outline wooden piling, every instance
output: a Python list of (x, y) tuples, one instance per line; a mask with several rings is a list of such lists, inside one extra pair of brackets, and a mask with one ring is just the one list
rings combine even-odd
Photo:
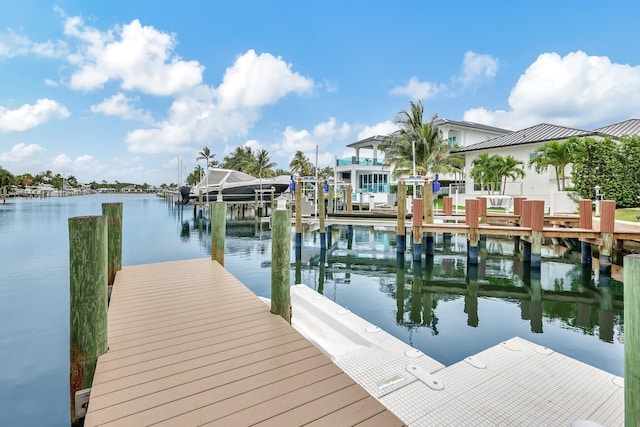
[(404, 253), (406, 246), (406, 231), (405, 227), (406, 209), (406, 184), (404, 180), (399, 180), (397, 190), (397, 225), (396, 229), (397, 241), (397, 253)]
[(446, 196), (444, 197), (443, 198), (443, 214), (446, 216), (450, 216), (453, 214), (452, 201), (453, 203), (452, 197)]
[(324, 198), (324, 189), (322, 181), (318, 181), (316, 184), (318, 190), (319, 220), (320, 242), (320, 248), (326, 250), (327, 246), (326, 239), (326, 218)]
[(345, 196), (347, 208), (347, 213), (351, 214), (353, 212), (352, 207), (352, 190), (351, 185), (347, 185), (345, 191)]
[(108, 286), (113, 286), (116, 274), (122, 267), (122, 232), (123, 210), (123, 206), (122, 202), (117, 202), (113, 203), (102, 203), (102, 215), (107, 217), (107, 237), (108, 253), (107, 257), (108, 279)]
[(485, 197), (477, 197), (476, 199), (478, 202), (478, 207), (479, 223), (482, 224), (486, 224), (487, 222), (487, 198)]
[(335, 195), (335, 185), (330, 185), (329, 190), (329, 197), (328, 212), (329, 214), (333, 214), (335, 210), (335, 204), (336, 200)]
[(613, 247), (613, 234), (615, 226), (615, 213), (616, 203), (612, 200), (602, 200), (600, 207), (601, 214), (600, 219), (600, 229), (602, 244), (599, 251), (599, 272), (610, 275), (611, 273), (611, 258)]
[(284, 318), (287, 322), (291, 323), (290, 279), (290, 225), (291, 221), (289, 211), (285, 209), (276, 209), (272, 215), (272, 255), (271, 278), (271, 313), (278, 315)]
[(301, 249), (302, 243), (302, 183), (302, 179), (300, 177), (295, 184), (295, 249)]
[(588, 199), (581, 199), (579, 202), (579, 227), (585, 229), (593, 229), (592, 214), (592, 200)]
[(211, 212), (211, 244), (212, 248), (211, 253), (211, 259), (217, 261), (224, 267), (224, 253), (226, 229), (226, 202), (219, 200), (210, 204)]
[(422, 230), (423, 212), (423, 208), (422, 199), (418, 198), (414, 198), (412, 201), (412, 214), (413, 236), (413, 257), (414, 261), (420, 261), (422, 253), (422, 247), (421, 243), (422, 239)]
[(107, 318), (108, 296), (108, 268), (107, 264), (108, 246), (107, 217), (103, 216), (70, 217), (68, 221), (69, 237), (70, 296), (70, 412), (72, 425), (81, 425), (82, 421), (76, 412), (76, 393), (91, 387), (98, 357), (106, 352), (108, 348)]
[(624, 367), (625, 411), (625, 426), (636, 426), (640, 425), (640, 389), (640, 353), (638, 349), (640, 345), (640, 294), (640, 254), (625, 255), (623, 262), (624, 274), (624, 336), (625, 340), (624, 349), (625, 360)]
[[(592, 200), (588, 199), (583, 199), (579, 201), (579, 227), (585, 229), (593, 229), (592, 212)], [(591, 242), (581, 241), (581, 264), (585, 266), (592, 265), (592, 251)]]
[(530, 226), (532, 234), (531, 241), (531, 262), (530, 266), (533, 268), (540, 268), (541, 263), (542, 232), (544, 224), (544, 201), (540, 200), (527, 201), (529, 207), (530, 219)]
[[(523, 211), (523, 203), (525, 202), (526, 198), (522, 197), (514, 197), (513, 200), (513, 207), (514, 215), (522, 217)], [(522, 218), (520, 218), (520, 223), (522, 223)]]
[[(423, 190), (423, 200), (424, 222), (428, 224), (433, 224), (434, 215), (433, 210), (433, 182), (425, 180)], [(433, 233), (427, 232), (424, 237), (425, 245), (425, 255), (434, 255), (434, 238)]]
[(468, 262), (471, 264), (477, 264), (478, 262), (479, 221), (478, 212), (478, 201), (473, 199), (467, 199), (465, 202), (465, 223), (469, 226), (468, 243)]

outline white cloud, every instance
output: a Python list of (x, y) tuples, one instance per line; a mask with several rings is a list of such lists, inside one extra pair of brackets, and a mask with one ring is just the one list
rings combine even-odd
[(222, 83), (217, 90), (220, 107), (226, 109), (249, 108), (257, 108), (276, 103), (281, 98), (291, 93), (304, 94), (310, 93), (314, 86), (313, 80), (302, 76), (298, 73), (291, 71), (291, 65), (283, 61), (281, 57), (275, 57), (267, 52), (257, 55), (254, 50), (250, 50), (237, 58), (233, 66), (227, 68)]
[(474, 108), (465, 112), (464, 119), (490, 125), (512, 129), (519, 129), (544, 122), (567, 126), (588, 128), (591, 124), (624, 119), (640, 112), (640, 66), (612, 63), (608, 57), (590, 56), (581, 51), (570, 53), (563, 57), (556, 53), (544, 53), (521, 75), (509, 97), (510, 110), (490, 111), (484, 108)]
[(73, 163), (71, 159), (66, 155), (64, 154), (60, 154), (53, 159), (52, 164), (53, 168), (56, 170), (63, 170), (63, 168), (66, 168)]
[(325, 122), (316, 124), (311, 131), (305, 129), (297, 130), (290, 126), (283, 131), (281, 140), (271, 146), (270, 151), (282, 161), (284, 168), (288, 168), (289, 162), (298, 150), (302, 151), (313, 163), (315, 163), (316, 153), (316, 145), (318, 148), (318, 162), (321, 167), (334, 164), (335, 158), (335, 152), (331, 147), (335, 145), (343, 146), (351, 134), (352, 128), (349, 124), (344, 122), (340, 124), (333, 117)]
[(101, 87), (110, 80), (121, 81), (121, 87), (126, 90), (138, 90), (149, 94), (166, 96), (180, 93), (201, 83), (204, 67), (196, 61), (184, 61), (173, 52), (177, 42), (175, 35), (161, 32), (150, 26), (142, 26), (138, 20), (134, 20), (129, 24), (104, 32), (86, 26), (80, 17), (68, 17), (65, 24), (65, 35), (78, 39), (83, 44), (78, 51), (68, 56), (69, 62), (79, 68), (70, 78), (70, 86), (75, 89), (84, 90), (93, 90)]
[(235, 63), (227, 69), (221, 85), (216, 90), (202, 84), (175, 99), (170, 109), (168, 118), (152, 127), (144, 129), (136, 129), (128, 134), (126, 139), (130, 152), (151, 153), (176, 153), (204, 143), (216, 145), (219, 141), (226, 142), (229, 138), (246, 136), (250, 128), (261, 116), (261, 108), (274, 103), (289, 93), (305, 94), (313, 88), (313, 80), (305, 78), (291, 71), (291, 65), (269, 54), (256, 55), (255, 51), (251, 50), (236, 59)]
[(27, 145), (23, 143), (18, 143), (12, 147), (10, 151), (6, 153), (0, 153), (0, 162), (13, 163), (20, 163), (20, 162), (33, 160), (34, 156), (41, 152), (46, 151), (43, 147), (37, 144), (31, 144)]
[(58, 82), (55, 81), (51, 79), (45, 79), (44, 81), (45, 85), (51, 87), (55, 87), (59, 86)]
[(0, 106), (0, 130), (9, 131), (24, 131), (38, 126), (54, 118), (63, 119), (69, 118), (69, 113), (66, 107), (53, 100), (45, 98), (37, 100), (34, 105), (25, 104), (14, 110), (10, 110), (4, 107)]
[(479, 54), (469, 51), (464, 54), (462, 69), (460, 75), (451, 77), (451, 83), (447, 84), (427, 81), (420, 81), (417, 76), (412, 76), (407, 84), (403, 86), (398, 86), (390, 90), (391, 95), (405, 95), (413, 99), (431, 99), (441, 95), (454, 96), (458, 96), (468, 89), (474, 87), (483, 82), (492, 79), (496, 76), (499, 64), (497, 59), (485, 54)]
[(399, 86), (392, 89), (390, 93), (394, 95), (406, 95), (411, 98), (416, 99), (422, 99), (424, 100), (433, 98), (440, 93), (444, 92), (448, 89), (445, 85), (424, 81), (426, 82), (420, 82), (417, 77), (413, 76), (405, 86)]
[(135, 108), (134, 103), (139, 99), (126, 97), (123, 93), (119, 93), (109, 98), (104, 99), (101, 103), (90, 106), (91, 111), (95, 113), (102, 113), (106, 115), (114, 116), (129, 120), (135, 120), (147, 123), (152, 124), (153, 120), (150, 114), (140, 109)]
[(0, 58), (5, 57), (10, 58), (32, 54), (39, 56), (55, 58), (64, 56), (68, 51), (67, 44), (63, 41), (49, 41), (38, 43), (31, 41), (28, 37), (16, 33), (11, 30), (6, 30), (0, 34)]
[(385, 121), (372, 126), (368, 126), (363, 129), (358, 133), (357, 138), (358, 141), (366, 138), (378, 135), (388, 135), (398, 130), (398, 126), (391, 121)]
[(461, 75), (457, 78), (462, 84), (464, 88), (478, 84), (485, 80), (490, 80), (496, 77), (498, 66), (498, 60), (486, 54), (479, 54), (469, 51), (465, 53)]

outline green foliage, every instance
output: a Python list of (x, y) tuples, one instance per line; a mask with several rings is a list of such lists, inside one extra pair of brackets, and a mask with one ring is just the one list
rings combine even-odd
[(475, 182), (479, 183), (482, 189), (487, 189), (490, 194), (494, 194), (494, 192), (499, 191), (504, 194), (507, 179), (514, 181), (519, 178), (523, 178), (525, 174), (523, 169), (524, 163), (510, 155), (505, 157), (497, 154), (493, 155), (487, 153), (483, 153), (473, 160), (470, 175)]
[(15, 185), (16, 181), (16, 179), (13, 174), (12, 174), (7, 170), (0, 166), (0, 188), (7, 186)]
[(616, 207), (625, 208), (639, 206), (640, 186), (640, 136), (636, 135), (632, 137), (624, 137), (618, 142), (610, 138), (598, 139), (589, 137), (576, 141), (573, 146), (573, 168), (572, 179), (576, 190), (582, 198), (595, 199), (595, 189), (596, 185), (600, 186), (600, 193), (608, 200), (616, 200)]
[(385, 162), (387, 166), (393, 165), (395, 177), (412, 174), (415, 159), (415, 174), (424, 175), (430, 173), (460, 173), (464, 165), (464, 158), (460, 155), (451, 156), (447, 140), (443, 139), (441, 133), (435, 124), (438, 115), (433, 115), (429, 123), (425, 123), (423, 118), (424, 106), (422, 100), (415, 103), (410, 101), (410, 110), (401, 110), (393, 121), (401, 127), (392, 137), (380, 144), (379, 149), (385, 153)]

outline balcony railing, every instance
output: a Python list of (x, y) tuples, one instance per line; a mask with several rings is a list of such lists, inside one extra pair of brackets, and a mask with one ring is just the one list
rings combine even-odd
[(360, 158), (353, 156), (355, 157), (339, 159), (337, 161), (337, 166), (355, 165), (372, 166), (383, 166), (383, 160), (379, 159), (365, 158)]

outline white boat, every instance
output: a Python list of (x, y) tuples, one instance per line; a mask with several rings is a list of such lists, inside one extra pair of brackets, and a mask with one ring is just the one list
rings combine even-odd
[(224, 201), (248, 201), (255, 200), (256, 192), (261, 200), (270, 200), (273, 192), (275, 198), (289, 189), (291, 179), (289, 175), (285, 175), (269, 178), (256, 178), (248, 174), (239, 171), (219, 168), (211, 168), (206, 176), (195, 186), (191, 190), (189, 195), (190, 199), (199, 199), (201, 193), (206, 200), (208, 193), (208, 200), (213, 201), (217, 200), (217, 195), (221, 193)]

